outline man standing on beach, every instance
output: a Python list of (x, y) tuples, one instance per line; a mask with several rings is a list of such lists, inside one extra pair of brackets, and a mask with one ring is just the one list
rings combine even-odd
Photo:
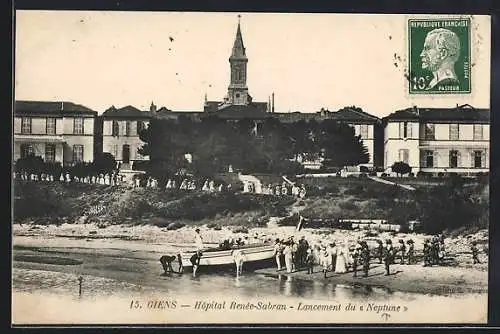
[(399, 241), (399, 247), (398, 251), (400, 252), (400, 264), (404, 264), (405, 257), (406, 253), (406, 247), (404, 242), (401, 238)]
[(361, 246), (359, 245), (358, 244), (354, 250), (353, 249), (352, 258), (353, 262), (352, 266), (353, 272), (353, 277), (357, 277), (357, 272), (358, 264), (360, 256), (360, 252)]
[(203, 241), (202, 237), (200, 233), (200, 229), (196, 227), (195, 234), (194, 242), (197, 250), (200, 251), (203, 249)]
[(282, 245), (280, 240), (278, 237), (275, 241), (274, 250), (274, 255), (276, 260), (277, 266), (277, 271), (279, 271), (282, 269), (281, 264), (281, 258), (283, 251)]
[(390, 264), (392, 263), (393, 259), (393, 252), (392, 241), (388, 239), (387, 241), (386, 239), (386, 246), (384, 250), (384, 259), (386, 274), (384, 275), (390, 275)]
[(480, 264), (481, 262), (479, 260), (478, 255), (479, 251), (477, 247), (477, 243), (476, 241), (472, 241), (471, 249), (473, 260), (473, 264)]
[(379, 264), (383, 264), (382, 263), (384, 256), (384, 248), (382, 240), (377, 240), (378, 245), (377, 248), (377, 255), (379, 259)]
[(368, 273), (370, 266), (370, 251), (368, 245), (364, 240), (361, 244), (362, 247), (361, 252), (361, 259), (363, 266), (364, 277), (368, 277)]
[(409, 239), (407, 242), (408, 246), (407, 257), (407, 264), (409, 264), (409, 265), (413, 263), (414, 253), (414, 243), (412, 239)]

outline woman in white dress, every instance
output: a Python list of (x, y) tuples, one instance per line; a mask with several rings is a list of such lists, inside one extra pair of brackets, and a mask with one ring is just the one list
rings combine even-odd
[(288, 243), (287, 243), (283, 251), (286, 269), (287, 271), (287, 273), (291, 273), (293, 268), (292, 259), (292, 249), (290, 244)]
[(335, 268), (335, 273), (346, 273), (347, 269), (347, 256), (345, 247), (342, 245), (337, 248), (337, 252)]

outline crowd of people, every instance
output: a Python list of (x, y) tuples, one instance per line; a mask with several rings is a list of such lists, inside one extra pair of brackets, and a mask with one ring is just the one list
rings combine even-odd
[[(352, 271), (355, 278), (358, 274), (358, 270), (362, 271), (364, 277), (368, 276), (370, 264), (373, 260), (385, 265), (385, 275), (391, 275), (390, 267), (392, 264), (411, 265), (417, 264), (414, 241), (410, 239), (406, 240), (400, 239), (394, 247), (392, 240), (388, 238), (384, 243), (381, 239), (376, 240), (376, 246), (370, 247), (366, 240), (358, 240), (354, 245), (346, 241), (340, 244), (335, 242), (325, 243), (321, 242), (311, 245), (303, 236), (297, 243), (292, 235), (288, 240), (276, 239), (274, 244), (275, 258), (278, 271), (284, 270), (288, 273), (306, 269), (308, 274), (313, 273), (315, 264), (320, 266), (326, 278), (327, 272), (334, 272), (340, 274)], [(445, 256), (445, 240), (443, 234), (425, 240), (423, 254), (423, 266), (438, 265), (443, 264)], [(474, 263), (479, 263), (477, 246), (473, 242), (472, 251)]]
[(244, 185), (244, 192), (248, 192), (253, 193), (259, 192), (266, 195), (289, 196), (293, 196), (301, 198), (304, 198), (306, 194), (306, 189), (304, 184), (300, 185), (295, 184), (291, 184), (285, 181), (281, 184), (272, 184), (270, 183), (266, 185), (262, 185), (261, 190), (258, 190), (256, 186), (252, 183), (248, 183)]
[(303, 184), (299, 186), (295, 184), (292, 185), (284, 181), (281, 185), (277, 184), (269, 184), (263, 187), (262, 192), (263, 194), (276, 195), (289, 195), (301, 198), (304, 198), (306, 194), (306, 190)]
[(56, 181), (68, 183), (75, 182), (92, 184), (111, 185), (121, 185), (125, 184), (125, 180), (123, 175), (121, 175), (116, 171), (108, 173), (102, 173), (97, 175), (87, 176), (78, 176), (72, 175), (69, 172), (61, 173), (59, 177), (55, 176), (52, 174), (40, 173), (42, 174), (30, 174), (26, 172), (13, 173), (13, 177), (14, 179), (18, 178), (25, 181), (37, 181), (52, 182)]

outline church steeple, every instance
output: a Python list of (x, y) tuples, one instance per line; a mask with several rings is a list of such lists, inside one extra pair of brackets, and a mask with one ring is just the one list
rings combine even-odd
[(238, 22), (236, 34), (231, 54), (229, 58), (231, 77), (228, 89), (228, 102), (231, 104), (240, 105), (244, 105), (248, 104), (248, 90), (246, 82), (247, 76), (247, 66), (248, 60), (243, 42), (240, 23), (241, 16), (238, 14)]
[(242, 59), (247, 59), (246, 55), (246, 51), (244, 45), (241, 30), (240, 24), (240, 20), (241, 16), (239, 14), (238, 16), (238, 23), (236, 35), (232, 50), (232, 53), (230, 59), (239, 59), (244, 60)]

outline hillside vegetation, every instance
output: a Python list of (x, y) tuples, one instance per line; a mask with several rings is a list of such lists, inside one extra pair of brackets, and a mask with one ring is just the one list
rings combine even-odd
[[(230, 225), (250, 227), (265, 226), (271, 216), (286, 217), (299, 207), (302, 215), (312, 220), (324, 220), (331, 221), (342, 218), (361, 219), (386, 219), (392, 224), (400, 224), (404, 227), (409, 220), (421, 220), (427, 233), (434, 233), (446, 230), (487, 228), (489, 211), (488, 185), (480, 183), (465, 184), (451, 180), (444, 185), (429, 187), (418, 187), (414, 192), (369, 180), (349, 180), (337, 178), (315, 179), (299, 179), (309, 189), (306, 198), (302, 200), (290, 197), (249, 194), (215, 193), (168, 191), (148, 188), (134, 189), (82, 183), (30, 182), (15, 180), (14, 220), (19, 223), (32, 222), (39, 224), (81, 223), (118, 224), (151, 224), (174, 229), (186, 225), (208, 224), (213, 227)], [(295, 225), (297, 220), (291, 218), (283, 221), (284, 224)]]

